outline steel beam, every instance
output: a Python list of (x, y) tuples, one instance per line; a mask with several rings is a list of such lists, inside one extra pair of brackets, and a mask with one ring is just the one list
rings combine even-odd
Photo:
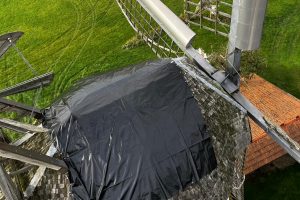
[(238, 86), (240, 86), (240, 66), (241, 54), (242, 50), (254, 50), (259, 48), (260, 43), (262, 34), (263, 26), (265, 15), (267, 0), (233, 0), (232, 12), (230, 29), (228, 46), (227, 53), (228, 52), (226, 73), (231, 81)]
[(238, 20), (240, 16), (239, 9), (238, 10), (239, 5), (237, 5), (237, 1), (234, 0), (232, 8), (231, 20), (229, 38), (227, 50), (227, 59), (226, 74), (231, 81), (239, 87), (240, 87), (240, 79), (239, 75), (240, 71), (241, 57), (242, 51), (236, 47), (238, 26)]
[(20, 83), (16, 85), (10, 87), (0, 91), (0, 97), (3, 97), (19, 93), (31, 90), (36, 89), (42, 86), (48, 85), (52, 82), (54, 75), (52, 72), (51, 73), (47, 73), (40, 76), (38, 76)]
[(226, 75), (230, 76), (228, 77), (233, 83), (239, 87), (240, 87), (240, 69), (242, 52), (240, 49), (236, 48), (229, 48), (228, 51), (227, 60)]
[(295, 141), (291, 138), (288, 135), (285, 131), (265, 117), (251, 102), (238, 91), (238, 92), (231, 94), (232, 97), (242, 106), (246, 109), (251, 119), (257, 124), (277, 143), (289, 154), (299, 163), (300, 163), (300, 145)]
[(22, 114), (31, 115), (35, 118), (37, 119), (41, 119), (43, 118), (43, 114), (41, 110), (34, 107), (29, 106), (24, 104), (9, 100), (8, 99), (0, 98), (0, 112), (9, 111), (16, 112)]
[(34, 126), (35, 125), (26, 124), (12, 120), (8, 119), (0, 119), (0, 127), (5, 128), (16, 131), (17, 132), (25, 134), (29, 133), (33, 134), (34, 133), (45, 133), (50, 131), (50, 130), (45, 128)]
[(64, 162), (64, 161), (53, 158), (49, 156), (43, 155), (43, 154), (28, 150), (18, 147), (10, 145), (0, 142), (0, 156), (6, 158), (12, 159), (31, 164), (48, 168), (55, 170), (64, 170), (68, 168)]
[(254, 50), (259, 48), (261, 40), (263, 27), (267, 5), (268, 0), (233, 0), (231, 24), (231, 29), (234, 25), (235, 28), (230, 30), (230, 36), (234, 43), (235, 47), (244, 50)]

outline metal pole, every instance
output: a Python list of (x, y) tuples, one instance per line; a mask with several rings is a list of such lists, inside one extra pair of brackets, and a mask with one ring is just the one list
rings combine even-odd
[(239, 75), (240, 71), (240, 67), (241, 55), (242, 51), (236, 47), (236, 38), (238, 26), (239, 10), (239, 5), (236, 0), (234, 0), (233, 3), (232, 8), (231, 21), (229, 37), (227, 53), (227, 62), (226, 75), (233, 83), (239, 87), (240, 87), (240, 79)]
[(227, 52), (227, 61), (226, 76), (235, 84), (239, 87), (240, 85), (240, 68), (241, 56), (242, 50), (254, 50), (259, 48), (260, 43), (262, 34), (263, 26), (265, 15), (267, 0), (233, 0), (229, 40)]
[(234, 47), (233, 45), (229, 44), (227, 57), (227, 61), (226, 76), (228, 75), (228, 77), (233, 83), (239, 87), (240, 87), (240, 73), (242, 50)]

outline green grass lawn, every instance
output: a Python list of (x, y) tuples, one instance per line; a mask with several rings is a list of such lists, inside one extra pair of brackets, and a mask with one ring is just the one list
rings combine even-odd
[(267, 174), (261, 174), (247, 181), (245, 188), (245, 200), (296, 200), (300, 198), (299, 182), (300, 178), (300, 165), (296, 164), (287, 168), (288, 169), (272, 171)]
[(270, 0), (268, 6), (267, 15), (265, 23), (265, 28), (261, 50), (267, 61), (268, 65), (268, 69), (262, 73), (263, 77), (290, 93), (299, 98), (300, 98), (300, 0), (287, 0), (283, 1), (277, 0)]
[[(90, 0), (86, 1), (74, 0), (62, 0), (58, 1), (42, 0), (37, 1), (21, 0), (1, 0), (0, 5), (0, 33), (20, 30), (26, 32), (18, 44), (35, 69), (41, 73), (52, 71), (56, 74), (54, 82), (51, 86), (44, 90), (42, 96), (38, 101), (39, 106), (48, 106), (51, 102), (65, 91), (79, 79), (95, 73), (101, 73), (124, 66), (155, 58), (155, 56), (147, 46), (143, 45), (130, 50), (122, 49), (122, 45), (135, 34), (122, 15), (114, 0)], [(300, 17), (296, 14), (300, 9), (300, 4), (298, 0), (288, 0), (283, 2), (278, 0), (270, 0), (268, 9), (261, 51), (266, 58), (269, 68), (260, 74), (283, 89), (298, 97), (300, 96)], [(4, 87), (33, 76), (15, 52), (11, 50), (0, 61), (0, 87)], [(195, 47), (200, 47), (209, 52), (215, 51), (222, 46), (226, 46), (226, 39), (221, 36), (217, 36), (209, 32), (195, 29), (198, 34), (195, 43)], [(14, 96), (14, 99), (28, 103), (32, 103), (32, 92)], [(177, 13), (181, 12), (183, 4), (174, 4), (172, 0), (168, 0), (167, 4)]]
[[(122, 45), (136, 34), (133, 31), (123, 16), (114, 0), (40, 0), (36, 1), (28, 0), (0, 0), (0, 34), (15, 31), (24, 31), (25, 35), (19, 41), (18, 46), (36, 70), (41, 74), (52, 70), (55, 74), (55, 79), (52, 85), (44, 89), (37, 101), (37, 107), (43, 107), (48, 106), (79, 79), (95, 73), (102, 73), (125, 66), (156, 58), (148, 46), (144, 45), (128, 50), (122, 49)], [(263, 77), (299, 98), (300, 98), (300, 0), (270, 0), (268, 10), (262, 44), (261, 52), (266, 58), (268, 67), (265, 71), (260, 73)], [(34, 76), (14, 51), (10, 50), (0, 61), (0, 89)], [(226, 45), (226, 39), (221, 36), (217, 36), (212, 33), (195, 29), (198, 34), (194, 47), (200, 47), (210, 53)], [(272, 198), (266, 197), (262, 199), (281, 199), (281, 183), (270, 178), (264, 183), (274, 185), (278, 190), (272, 190)], [(14, 96), (10, 98), (33, 105), (33, 91)], [(182, 11), (183, 1), (166, 0), (167, 4), (178, 14)], [(246, 199), (256, 199), (251, 194), (258, 194), (262, 187), (248, 186), (246, 190)], [(293, 174), (288, 171), (282, 178), (296, 186), (300, 184), (299, 179), (292, 182)], [(299, 168), (294, 169), (299, 173)]]
[[(85, 1), (77, 0), (58, 0), (54, 1), (46, 0), (33, 1), (27, 0), (4, 0), (0, 2), (0, 32), (3, 33), (20, 30), (25, 32), (23, 38), (19, 41), (18, 46), (20, 48), (36, 70), (41, 73), (52, 70), (55, 74), (55, 79), (52, 85), (44, 90), (42, 95), (37, 104), (42, 107), (46, 106), (70, 87), (79, 79), (95, 73), (101, 73), (135, 63), (138, 63), (156, 57), (146, 45), (130, 50), (122, 49), (122, 45), (135, 34), (121, 13), (114, 0), (89, 0)], [(5, 57), (1, 59), (0, 64), (1, 75), (0, 78), (0, 87), (4, 87), (33, 76), (33, 75), (23, 63), (12, 48)], [(15, 96), (12, 98), (28, 103), (32, 103), (32, 93), (27, 93)]]

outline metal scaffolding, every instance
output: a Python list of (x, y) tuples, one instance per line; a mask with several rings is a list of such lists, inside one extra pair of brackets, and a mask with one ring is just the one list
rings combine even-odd
[(185, 10), (184, 10), (186, 22), (191, 25), (196, 26), (223, 36), (228, 37), (230, 29), (231, 16), (232, 0), (184, 0), (185, 6)]

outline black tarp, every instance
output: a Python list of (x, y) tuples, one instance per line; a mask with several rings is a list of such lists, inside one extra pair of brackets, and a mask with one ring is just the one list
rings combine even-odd
[(147, 63), (83, 80), (66, 95), (54, 104), (46, 113), (46, 126), (53, 128), (53, 134), (57, 140), (57, 145), (63, 156), (69, 168), (69, 174), (75, 199), (131, 200), (166, 199), (172, 196), (189, 185), (200, 180), (203, 176), (211, 172), (216, 166), (216, 161), (210, 137), (199, 107), (179, 68), (169, 60), (161, 60)]

